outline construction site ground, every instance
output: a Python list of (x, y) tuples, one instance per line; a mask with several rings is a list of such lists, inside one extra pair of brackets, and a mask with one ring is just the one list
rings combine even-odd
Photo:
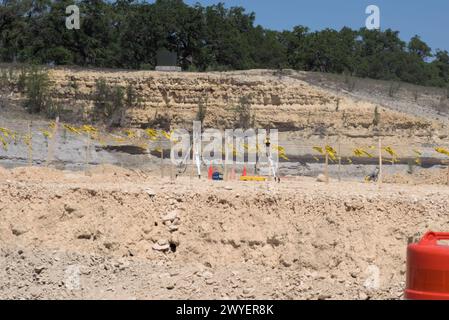
[(429, 230), (442, 231), (449, 229), (448, 206), (449, 187), (442, 185), (423, 185), (375, 184), (331, 180), (328, 185), (307, 177), (285, 178), (279, 183), (273, 182), (212, 181), (182, 176), (174, 181), (156, 175), (107, 165), (94, 167), (86, 172), (63, 171), (47, 168), (25, 167), (8, 170), (0, 169), (0, 299), (7, 299), (256, 299), (402, 299), (405, 282), (405, 258), (407, 243)]

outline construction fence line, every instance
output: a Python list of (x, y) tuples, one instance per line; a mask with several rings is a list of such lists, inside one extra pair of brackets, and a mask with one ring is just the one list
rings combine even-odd
[[(149, 153), (163, 153), (163, 157), (176, 141), (172, 138), (172, 132), (150, 128), (143, 130), (126, 129), (111, 131), (89, 125), (76, 126), (55, 121), (50, 122), (50, 124), (34, 123), (30, 121), (27, 129), (22, 128), (6, 127), (0, 123), (0, 153), (7, 157), (9, 146), (25, 146), (29, 153), (37, 144), (43, 144), (51, 153), (50, 158), (57, 152), (57, 143), (63, 143), (70, 137), (76, 137), (90, 147), (97, 146), (101, 149), (111, 145), (133, 145)], [(381, 148), (382, 152), (379, 152), (378, 137), (364, 139), (364, 143), (353, 143), (349, 144), (341, 142), (336, 139), (314, 139), (313, 143), (303, 137), (292, 141), (279, 141), (279, 145), (272, 148), (279, 157), (280, 162), (296, 162), (301, 159), (310, 162), (323, 162), (327, 158), (330, 164), (338, 162), (342, 164), (348, 164), (361, 159), (376, 159), (382, 154), (385, 159), (393, 163), (414, 159), (416, 165), (420, 165), (420, 159), (427, 158), (443, 161), (449, 159), (449, 144), (437, 144), (430, 141), (425, 143), (407, 144), (383, 144)], [(258, 152), (264, 147), (259, 144), (255, 145), (244, 144), (244, 150), (245, 154)], [(234, 157), (239, 153), (235, 146), (231, 146)], [(224, 153), (225, 146), (220, 150)]]

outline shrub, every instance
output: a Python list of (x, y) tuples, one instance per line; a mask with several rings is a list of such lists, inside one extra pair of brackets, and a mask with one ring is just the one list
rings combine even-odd
[(240, 98), (239, 103), (235, 108), (234, 110), (235, 116), (235, 127), (245, 129), (245, 130), (249, 128), (254, 127), (255, 123), (255, 116), (252, 112), (252, 110), (250, 102), (250, 96), (244, 96)]
[(27, 76), (27, 69), (23, 67), (22, 67), (19, 74), (17, 81), (17, 90), (22, 93), (24, 93), (25, 92)]
[(373, 122), (373, 126), (377, 128), (380, 123), (380, 114), (378, 110), (378, 109), (377, 105), (374, 110)]
[(350, 92), (353, 92), (356, 86), (356, 82), (355, 78), (350, 75), (350, 74), (346, 72), (344, 75), (345, 79), (344, 80), (346, 85), (346, 89)]
[(413, 97), (415, 102), (418, 102), (419, 96), (419, 94), (418, 89), (414, 89), (416, 90), (413, 90)]
[(60, 105), (51, 100), (51, 101), (47, 106), (45, 109), (45, 115), (49, 118), (53, 119), (61, 115), (62, 109)]
[(439, 100), (439, 102), (434, 105), (434, 109), (439, 113), (437, 114), (444, 114), (448, 113), (449, 109), (449, 101), (445, 96), (441, 96)]
[(159, 114), (157, 109), (153, 119), (154, 120), (149, 121), (146, 125), (142, 126), (143, 129), (150, 128), (158, 128), (166, 131), (170, 131), (171, 127), (172, 117), (166, 112), (163, 114)]
[(6, 69), (6, 68), (1, 70), (0, 77), (0, 92), (8, 92), (8, 93), (14, 90), (14, 89), (17, 84), (17, 80), (16, 75), (14, 71), (14, 68), (10, 68)]
[(401, 84), (397, 82), (390, 82), (389, 89), (388, 93), (389, 97), (393, 97), (397, 94), (401, 87)]
[(0, 79), (0, 91), (6, 91), (9, 86), (9, 80), (6, 68), (1, 70)]
[(198, 110), (196, 116), (196, 120), (201, 122), (201, 125), (203, 125), (207, 112), (207, 102), (200, 100), (198, 104)]
[(24, 90), (26, 98), (24, 106), (26, 110), (30, 113), (35, 113), (46, 112), (53, 107), (53, 102), (51, 98), (50, 92), (51, 84), (47, 71), (41, 69), (37, 67), (32, 67), (28, 73), (22, 70), (21, 77), (25, 74), (24, 79)]
[(75, 103), (79, 98), (79, 86), (77, 81), (76, 78), (72, 77), (70, 81), (69, 86), (73, 89), (74, 99)]
[(142, 105), (142, 100), (136, 91), (131, 83), (128, 83), (127, 87), (126, 88), (126, 96), (124, 104), (127, 109), (132, 108), (140, 108)]
[(109, 125), (116, 125), (120, 123), (124, 109), (124, 91), (122, 87), (116, 85), (111, 87), (108, 86), (104, 78), (96, 79), (95, 86), (95, 91), (93, 95), (94, 107), (94, 120), (101, 120), (109, 122)]

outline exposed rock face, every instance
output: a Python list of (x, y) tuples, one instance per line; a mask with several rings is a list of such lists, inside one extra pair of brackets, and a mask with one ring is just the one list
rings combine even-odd
[[(348, 97), (340, 97), (310, 85), (301, 80), (276, 76), (270, 71), (257, 71), (218, 73), (165, 73), (148, 71), (126, 72), (61, 70), (57, 69), (50, 72), (55, 84), (55, 98), (59, 99), (72, 116), (88, 118), (93, 105), (92, 94), (95, 89), (95, 81), (103, 77), (110, 86), (117, 85), (125, 88), (130, 83), (142, 101), (139, 107), (128, 109), (122, 121), (122, 125), (134, 127), (152, 127), (162, 118), (166, 119), (171, 127), (191, 127), (191, 121), (195, 119), (199, 104), (202, 100), (206, 105), (207, 111), (205, 119), (205, 126), (223, 128), (232, 128), (236, 115), (234, 110), (242, 96), (248, 97), (252, 112), (255, 117), (257, 127), (268, 128), (277, 128), (283, 131), (303, 130), (315, 134), (323, 128), (343, 130), (349, 134), (354, 130), (360, 135), (372, 133), (375, 104), (355, 101)], [(383, 129), (386, 133), (407, 130), (417, 130), (424, 134), (432, 125), (429, 121), (380, 108), (379, 109)]]

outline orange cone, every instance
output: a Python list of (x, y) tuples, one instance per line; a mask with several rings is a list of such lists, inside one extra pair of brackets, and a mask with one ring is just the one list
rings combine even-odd
[(212, 165), (210, 165), (208, 171), (208, 179), (211, 180), (213, 175), (213, 169)]
[(242, 176), (247, 176), (247, 173), (246, 166), (244, 166), (242, 174)]

